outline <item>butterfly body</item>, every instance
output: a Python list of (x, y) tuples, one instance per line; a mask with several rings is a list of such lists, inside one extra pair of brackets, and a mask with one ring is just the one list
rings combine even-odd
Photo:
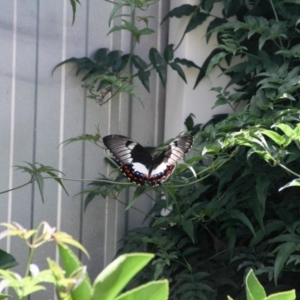
[(120, 164), (122, 173), (131, 181), (143, 186), (147, 180), (151, 185), (155, 186), (160, 184), (168, 178), (173, 172), (175, 170), (176, 164), (185, 154), (190, 149), (193, 142), (193, 137), (190, 135), (183, 135), (172, 141), (160, 154), (153, 156), (150, 155), (145, 148), (135, 141), (127, 137), (119, 135), (110, 135), (103, 138), (104, 145), (109, 149)]

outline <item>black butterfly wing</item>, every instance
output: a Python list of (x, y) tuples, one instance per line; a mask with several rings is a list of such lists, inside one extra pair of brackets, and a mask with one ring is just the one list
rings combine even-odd
[(127, 137), (120, 135), (108, 135), (103, 138), (103, 142), (120, 164), (121, 166), (121, 170), (126, 177), (131, 181), (144, 186), (146, 180), (148, 180), (149, 174), (152, 164), (152, 157), (145, 148), (135, 141)]
[(180, 136), (174, 140), (164, 149), (162, 153), (157, 156), (153, 158), (153, 164), (150, 171), (150, 175), (148, 179), (153, 186), (158, 185), (165, 181), (172, 174), (175, 169), (177, 162), (183, 158), (185, 154), (189, 151), (193, 143), (193, 136), (186, 134), (181, 136)]

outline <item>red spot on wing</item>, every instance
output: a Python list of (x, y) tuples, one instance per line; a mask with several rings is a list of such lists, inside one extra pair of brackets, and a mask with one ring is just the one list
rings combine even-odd
[(175, 165), (170, 165), (164, 170), (165, 171), (158, 174), (156, 174), (152, 176), (148, 179), (152, 186), (160, 185), (163, 182), (168, 179), (169, 176), (171, 175), (175, 168)]
[(126, 164), (128, 165), (123, 165), (121, 168), (122, 173), (132, 182), (133, 182), (139, 185), (144, 185), (146, 180), (147, 180), (147, 175), (145, 174), (143, 174), (134, 170), (132, 164)]

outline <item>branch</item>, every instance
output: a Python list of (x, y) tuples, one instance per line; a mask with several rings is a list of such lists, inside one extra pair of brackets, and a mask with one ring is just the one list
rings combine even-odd
[(0, 192), (0, 194), (8, 193), (9, 192), (23, 187), (34, 182), (35, 178), (34, 180), (34, 176), (31, 176), (31, 180), (30, 178), (29, 182), (26, 183), (19, 186), (15, 187), (11, 189), (10, 189)]

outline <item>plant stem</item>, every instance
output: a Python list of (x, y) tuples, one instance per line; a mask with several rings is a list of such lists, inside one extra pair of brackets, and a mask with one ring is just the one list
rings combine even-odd
[(273, 3), (273, 0), (270, 0), (270, 4), (272, 8), (276, 21), (278, 21), (278, 16)]
[(28, 182), (16, 187), (14, 187), (14, 188), (3, 191), (0, 192), (0, 194), (2, 194), (10, 192), (14, 190), (16, 190), (25, 186), (29, 184), (34, 182), (34, 178), (32, 175), (31, 178)]
[[(30, 251), (27, 265), (25, 273), (23, 278), (29, 276), (30, 268), (31, 263), (32, 265), (33, 257), (35, 252), (35, 248), (34, 245), (38, 236), (39, 233), (43, 225), (43, 223), (41, 223), (38, 227), (35, 234), (34, 234), (32, 243), (32, 247), (30, 247)], [(20, 299), (22, 300), (24, 298), (23, 295)]]
[(43, 225), (43, 223), (40, 223), (38, 227), (35, 234), (34, 234), (32, 243), (30, 243), (34, 246), (32, 247), (30, 247), (30, 252), (28, 262), (24, 276), (25, 277), (27, 277), (29, 274), (30, 269), (30, 265), (32, 264), (33, 257), (35, 250), (34, 245), (39, 234), (39, 232), (41, 229)]
[(178, 203), (173, 195), (170, 191), (168, 187), (169, 186), (164, 186), (166, 189), (168, 193), (169, 193), (173, 200), (176, 206), (178, 212), (179, 218), (179, 224), (181, 224), (181, 213)]
[[(185, 30), (179, 42), (176, 47), (175, 47), (173, 51), (175, 52), (179, 47), (181, 44), (185, 36), (186, 33)], [(198, 11), (201, 4), (200, 2), (197, 7), (192, 14), (188, 23), (189, 24), (191, 20), (197, 12)]]
[(300, 178), (300, 175), (291, 170), (284, 165), (280, 163), (277, 165), (279, 166), (288, 172), (294, 175), (299, 178)]
[[(153, 219), (158, 219), (158, 218), (142, 211), (139, 209), (133, 206), (129, 207), (139, 212), (144, 215), (149, 217)], [(120, 200), (116, 197), (112, 197), (113, 199), (122, 204), (123, 204), (126, 208), (127, 204)]]
[[(275, 18), (277, 22), (279, 21), (277, 13), (274, 5), (273, 0), (269, 0), (270, 2), (270, 4), (272, 8)], [(282, 49), (283, 47), (283, 46), (282, 42), (281, 37), (279, 37), (279, 41), (281, 46)]]

